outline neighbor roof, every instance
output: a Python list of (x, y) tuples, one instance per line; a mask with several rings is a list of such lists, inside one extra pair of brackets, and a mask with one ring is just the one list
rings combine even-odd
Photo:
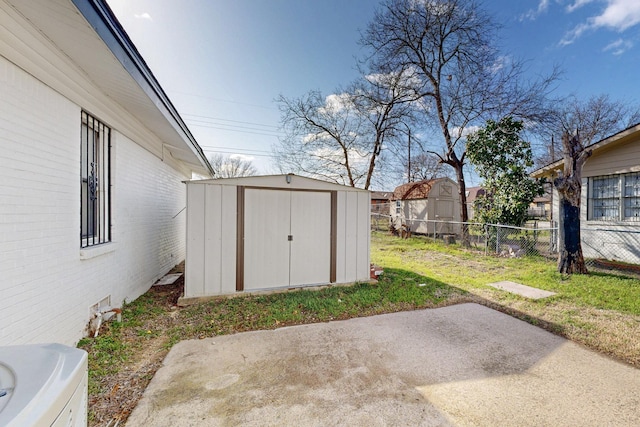
[(432, 187), (438, 182), (442, 180), (446, 180), (448, 178), (435, 178), (437, 179), (426, 180), (415, 182), (406, 183), (396, 187), (393, 193), (392, 200), (426, 199), (427, 198)]
[(371, 199), (374, 200), (388, 200), (393, 196), (393, 192), (376, 191), (372, 191), (371, 194)]
[(487, 192), (481, 187), (477, 186), (475, 187), (468, 187), (466, 190), (468, 195), (466, 196), (467, 203), (472, 203), (476, 200), (478, 196), (483, 195)]
[[(601, 140), (584, 148), (592, 151), (593, 154), (606, 149), (610, 149), (620, 144), (628, 142), (631, 139), (638, 136), (637, 135), (640, 131), (640, 122), (626, 129)], [(538, 178), (553, 175), (563, 169), (564, 160), (561, 159), (548, 165), (538, 169), (531, 173), (531, 177)]]

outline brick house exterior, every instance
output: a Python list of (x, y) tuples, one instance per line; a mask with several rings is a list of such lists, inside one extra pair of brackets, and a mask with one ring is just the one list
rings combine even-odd
[(210, 167), (202, 151), (103, 0), (0, 0), (0, 164), (0, 341), (0, 345), (51, 342), (73, 345), (83, 336), (95, 304), (109, 304), (116, 307), (141, 295), (159, 278), (185, 258), (185, 181), (195, 174), (210, 176)]

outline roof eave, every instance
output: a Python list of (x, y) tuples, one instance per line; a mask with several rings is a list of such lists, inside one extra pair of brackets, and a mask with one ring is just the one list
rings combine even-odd
[[(615, 134), (589, 145), (585, 149), (595, 152), (610, 145), (618, 142), (635, 133), (640, 132), (640, 122), (627, 128)], [(564, 159), (561, 159), (534, 171), (530, 175), (535, 178), (551, 176), (559, 171), (563, 168)]]
[(196, 168), (213, 176), (214, 172), (203, 151), (162, 88), (109, 7), (103, 0), (71, 0), (76, 7), (124, 68), (149, 98), (167, 121), (182, 138), (189, 150), (195, 157), (199, 163)]

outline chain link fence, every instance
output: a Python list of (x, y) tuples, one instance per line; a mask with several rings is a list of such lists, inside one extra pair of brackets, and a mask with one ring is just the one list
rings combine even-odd
[[(462, 233), (466, 224), (470, 246), (486, 256), (493, 256), (515, 258), (537, 256), (554, 263), (557, 262), (559, 240), (557, 223), (546, 221), (530, 221), (525, 228), (496, 224), (463, 223), (454, 221), (422, 220), (393, 217), (388, 213), (371, 211), (371, 224), (372, 230), (391, 233), (400, 237), (408, 237), (416, 234), (413, 230), (418, 229), (418, 224), (421, 223), (420, 229), (430, 231), (419, 235), (449, 244), (461, 243)], [(585, 225), (581, 230), (582, 247), (586, 265), (590, 270), (594, 270), (625, 274), (640, 275), (640, 231), (610, 228), (594, 228)]]
[(533, 223), (526, 227), (519, 227), (496, 224), (474, 224), (470, 225), (470, 235), (477, 235), (478, 242), (483, 244), (485, 255), (495, 255), (505, 257), (542, 256), (548, 258), (555, 258), (557, 251), (557, 228), (548, 225), (540, 227), (538, 223)]
[(622, 228), (613, 227), (605, 228), (587, 226), (581, 228), (581, 238), (583, 254), (586, 263), (589, 268), (610, 272), (616, 272), (631, 273), (635, 275), (640, 275), (640, 231), (635, 231)]

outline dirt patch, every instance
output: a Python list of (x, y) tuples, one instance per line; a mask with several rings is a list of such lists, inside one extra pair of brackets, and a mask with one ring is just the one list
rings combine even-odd
[[(147, 321), (143, 320), (137, 328), (124, 328), (118, 338), (123, 346), (130, 346), (133, 350), (132, 356), (126, 361), (126, 365), (116, 374), (103, 376), (100, 380), (99, 386), (100, 392), (91, 394), (88, 401), (89, 413), (89, 426), (122, 425), (138, 402), (169, 350), (168, 346), (169, 338), (165, 333), (175, 322), (177, 310), (176, 302), (183, 293), (184, 285), (184, 275), (171, 285), (152, 286), (145, 296), (153, 301), (153, 308), (162, 314), (155, 315)], [(112, 325), (108, 323), (104, 327), (100, 334), (109, 334)], [(146, 337), (139, 331), (154, 331)], [(181, 272), (181, 265), (171, 272)]]

